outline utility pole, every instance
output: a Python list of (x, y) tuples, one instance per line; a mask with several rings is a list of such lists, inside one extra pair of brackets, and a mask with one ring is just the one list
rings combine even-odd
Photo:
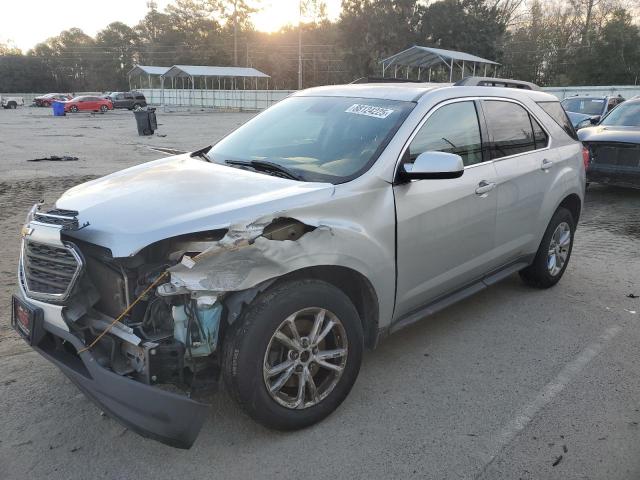
[(238, 62), (237, 41), (237, 31), (238, 27), (237, 14), (237, 4), (238, 0), (234, 0), (233, 23), (234, 21), (234, 66), (238, 66)]
[(303, 74), (302, 67), (303, 69), (302, 60), (302, 15), (303, 7), (302, 0), (299, 0), (299, 12), (298, 45), (298, 88), (300, 91), (303, 87)]

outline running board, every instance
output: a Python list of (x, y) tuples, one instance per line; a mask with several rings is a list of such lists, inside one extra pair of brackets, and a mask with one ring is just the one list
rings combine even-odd
[(492, 285), (525, 268), (531, 263), (523, 260), (509, 265), (484, 277), (480, 280), (452, 293), (446, 295), (402, 317), (391, 325), (389, 332), (394, 333), (417, 322), (483, 290), (488, 286)]

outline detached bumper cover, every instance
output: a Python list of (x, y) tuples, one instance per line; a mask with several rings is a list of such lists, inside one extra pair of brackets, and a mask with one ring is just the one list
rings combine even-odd
[(59, 368), (88, 397), (110, 416), (142, 436), (148, 437), (177, 448), (190, 448), (198, 435), (206, 416), (208, 405), (194, 401), (186, 397), (144, 384), (116, 374), (98, 364), (90, 351), (83, 352), (78, 356), (55, 347), (55, 343), (50, 335), (66, 340), (78, 351), (84, 347), (83, 343), (71, 333), (45, 322), (43, 326), (48, 334), (33, 348)]

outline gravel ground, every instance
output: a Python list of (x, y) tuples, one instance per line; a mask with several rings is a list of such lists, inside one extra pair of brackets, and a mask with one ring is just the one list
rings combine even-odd
[[(592, 185), (578, 232), (571, 262), (561, 282), (555, 288), (541, 292), (525, 287), (515, 275), (481, 293), (389, 338), (377, 350), (367, 353), (357, 384), (341, 408), (325, 421), (303, 431), (285, 434), (266, 430), (243, 415), (223, 392), (209, 397), (212, 407), (198, 440), (189, 451), (177, 450), (138, 436), (99, 412), (56, 368), (27, 348), (8, 327), (10, 294), (15, 288), (18, 233), (28, 206), (43, 197), (51, 201), (69, 187), (98, 175), (163, 156), (148, 146), (190, 150), (203, 146), (250, 118), (249, 114), (207, 113), (158, 113), (162, 137), (139, 138), (130, 111), (52, 118), (47, 109), (0, 110), (0, 244), (4, 255), (0, 259), (0, 438), (0, 477), (4, 479), (73, 479), (278, 478), (577, 479), (640, 479), (640, 334), (638, 326), (640, 299), (627, 296), (640, 293), (640, 192)], [(25, 162), (30, 158), (55, 154), (78, 156), (78, 162)]]

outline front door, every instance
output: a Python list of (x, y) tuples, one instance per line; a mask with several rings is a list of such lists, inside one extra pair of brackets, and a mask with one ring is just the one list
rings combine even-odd
[(495, 265), (494, 242), (497, 203), (495, 194), (496, 174), (493, 164), (486, 161), (476, 103), (470, 100), (444, 104), (431, 113), (415, 135), (403, 157), (403, 161), (410, 162), (425, 151), (443, 151), (460, 155), (465, 163), (464, 175), (456, 179), (415, 180), (394, 186), (397, 221), (397, 296), (395, 318), (400, 317), (423, 305), (476, 280)]

